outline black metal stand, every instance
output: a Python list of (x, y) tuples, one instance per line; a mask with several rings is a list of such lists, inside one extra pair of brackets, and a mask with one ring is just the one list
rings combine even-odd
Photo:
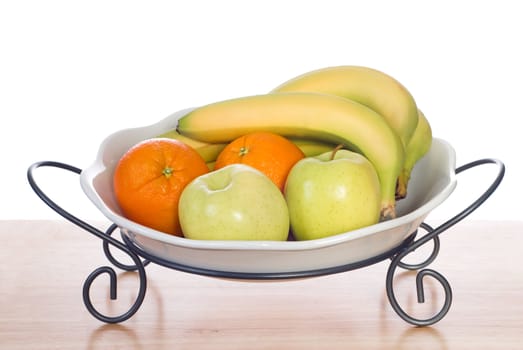
[[(125, 271), (138, 271), (140, 283), (137, 298), (127, 312), (117, 316), (108, 316), (101, 313), (93, 306), (90, 297), (90, 289), (93, 282), (97, 277), (103, 274), (108, 274), (110, 278), (110, 299), (117, 299), (117, 275), (113, 267), (103, 266), (96, 269), (87, 277), (83, 287), (83, 298), (86, 308), (94, 317), (103, 322), (110, 323), (120, 323), (132, 317), (139, 309), (145, 297), (147, 286), (145, 267), (151, 262), (169, 268), (189, 273), (215, 277), (221, 277), (232, 279), (267, 280), (312, 277), (344, 272), (368, 266), (387, 259), (391, 260), (386, 277), (386, 292), (391, 305), (397, 314), (405, 321), (413, 325), (420, 326), (431, 325), (439, 321), (446, 315), (450, 308), (452, 300), (452, 292), (449, 282), (439, 272), (427, 268), (437, 257), (440, 247), (439, 235), (449, 228), (462, 220), (481, 205), (497, 188), (504, 177), (505, 167), (503, 163), (496, 159), (487, 158), (466, 164), (456, 169), (456, 174), (477, 166), (485, 164), (494, 164), (498, 166), (498, 173), (494, 181), (484, 193), (466, 209), (436, 228), (434, 228), (423, 222), (419, 227), (427, 232), (419, 238), (419, 228), (414, 232), (399, 246), (383, 254), (359, 262), (331, 268), (285, 273), (238, 273), (198, 268), (171, 262), (149, 254), (141, 249), (128, 239), (126, 235), (121, 235), (122, 240), (115, 239), (112, 234), (118, 227), (113, 223), (104, 233), (61, 208), (45, 194), (35, 182), (33, 172), (40, 167), (53, 167), (63, 169), (80, 174), (81, 169), (60, 162), (46, 161), (34, 163), (28, 168), (27, 177), (30, 185), (41, 200), (63, 217), (102, 240), (104, 253), (109, 261), (116, 267)], [(432, 317), (425, 319), (414, 318), (402, 309), (396, 298), (393, 287), (394, 275), (397, 267), (410, 270), (417, 270), (416, 283), (418, 302), (424, 303), (423, 278), (430, 277), (436, 279), (442, 286), (445, 292), (444, 304), (440, 311)], [(416, 264), (407, 264), (402, 261), (405, 257), (430, 241), (433, 241), (433, 250), (429, 257), (423, 262)], [(129, 256), (133, 260), (134, 265), (123, 264), (114, 258), (110, 250), (111, 245)]]

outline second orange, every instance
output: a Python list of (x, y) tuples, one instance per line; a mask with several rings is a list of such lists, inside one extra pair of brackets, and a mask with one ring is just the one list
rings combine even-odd
[(217, 158), (214, 169), (218, 169), (230, 164), (240, 163), (248, 165), (261, 171), (271, 179), (282, 192), (289, 172), (296, 162), (305, 157), (304, 153), (293, 143), (286, 138), (278, 134), (270, 132), (254, 132), (242, 136), (229, 143), (222, 151)]

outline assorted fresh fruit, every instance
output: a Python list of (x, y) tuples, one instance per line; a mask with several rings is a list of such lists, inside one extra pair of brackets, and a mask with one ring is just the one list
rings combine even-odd
[[(405, 198), (412, 169), (431, 147), (432, 133), (429, 122), (405, 87), (389, 75), (374, 69), (358, 66), (327, 67), (306, 73), (284, 83), (269, 93), (215, 102), (195, 109), (179, 119), (177, 125), (165, 133), (134, 147), (124, 155), (116, 168), (114, 179), (115, 195), (125, 217), (144, 225), (168, 233), (195, 239), (261, 240), (314, 239), (342, 233), (396, 217), (395, 202)], [(133, 151), (150, 143), (168, 142), (185, 145), (176, 149), (176, 157), (162, 155), (163, 149), (149, 149), (141, 156), (132, 156)]]

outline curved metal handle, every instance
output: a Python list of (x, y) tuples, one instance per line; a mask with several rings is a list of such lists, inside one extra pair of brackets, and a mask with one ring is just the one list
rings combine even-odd
[(498, 166), (498, 172), (496, 177), (492, 183), (483, 194), (465, 209), (443, 224), (436, 229), (444, 231), (459, 222), (465, 218), (469, 215), (488, 199), (494, 192), (500, 184), (503, 179), (505, 172), (505, 167), (504, 163), (497, 159), (493, 158), (485, 158), (468, 163), (456, 168), (455, 173), (458, 174), (469, 169), (482, 165), (487, 164), (494, 164)]
[(126, 250), (126, 246), (117, 240), (107, 235), (93, 226), (73, 215), (58, 205), (45, 194), (37, 184), (34, 177), (35, 170), (41, 167), (53, 167), (63, 169), (77, 174), (81, 174), (81, 169), (64, 163), (52, 161), (42, 161), (31, 164), (27, 171), (27, 178), (31, 187), (38, 197), (52, 209), (64, 218), (101, 239), (110, 241), (110, 243), (121, 249)]

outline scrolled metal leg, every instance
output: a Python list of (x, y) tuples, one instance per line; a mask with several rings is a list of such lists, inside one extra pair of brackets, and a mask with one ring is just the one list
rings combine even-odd
[[(432, 263), (436, 258), (439, 252), (440, 248), (440, 241), (439, 236), (435, 236), (432, 238), (433, 244), (433, 249), (429, 257), (425, 260), (419, 263), (415, 264), (410, 264), (400, 261), (398, 262), (398, 266), (404, 269), (411, 270), (418, 270), (426, 267)], [(431, 226), (425, 223), (421, 223), (420, 228), (422, 228), (429, 233), (435, 230)]]
[(114, 269), (108, 266), (103, 266), (96, 269), (89, 275), (84, 283), (82, 296), (84, 303), (87, 309), (94, 317), (103, 322), (110, 323), (120, 323), (132, 317), (139, 309), (145, 297), (147, 282), (144, 265), (138, 256), (127, 249), (124, 249), (125, 253), (131, 257), (135, 263), (133, 266), (133, 270), (137, 270), (139, 275), (140, 283), (138, 294), (136, 300), (126, 313), (116, 316), (107, 316), (98, 311), (94, 306), (90, 297), (90, 291), (92, 284), (96, 278), (104, 274), (108, 274), (110, 279), (110, 300), (117, 300), (117, 275)]
[[(135, 265), (130, 265), (124, 264), (117, 260), (113, 255), (110, 250), (110, 245), (108, 240), (103, 240), (103, 250), (106, 257), (113, 265), (123, 270), (128, 271), (135, 271), (139, 268)], [(106, 235), (111, 236), (112, 234), (118, 227), (116, 224), (112, 224), (105, 232)], [(146, 259), (142, 262), (143, 266), (147, 266), (150, 262), (150, 261)]]
[[(117, 297), (117, 275), (114, 269), (108, 266), (103, 266), (96, 269), (89, 275), (84, 283), (83, 290), (83, 297), (84, 303), (88, 311), (96, 318), (101, 321), (108, 323), (118, 323), (126, 320), (135, 314), (140, 307), (145, 297), (147, 286), (147, 280), (145, 271), (145, 267), (150, 261), (142, 261), (138, 255), (132, 251), (123, 243), (111, 237), (112, 232), (118, 227), (112, 224), (106, 232), (102, 232), (93, 226), (81, 220), (59, 206), (46, 195), (36, 183), (33, 173), (38, 167), (54, 167), (70, 171), (78, 174), (82, 173), (80, 169), (70, 165), (58, 162), (48, 161), (44, 161), (32, 164), (28, 169), (27, 176), (30, 185), (35, 192), (47, 205), (61, 216), (97, 237), (103, 240), (103, 244), (104, 252), (108, 260), (117, 267), (127, 271), (137, 271), (139, 276), (140, 285), (137, 297), (135, 301), (128, 311), (118, 316), (107, 316), (98, 311), (93, 304), (90, 296), (90, 292), (93, 282), (101, 275), (108, 274), (110, 281), (110, 299), (114, 301)], [(127, 265), (116, 260), (110, 251), (109, 247), (110, 245), (118, 249), (129, 256), (133, 261), (135, 265)]]
[[(386, 282), (386, 290), (389, 301), (394, 310), (401, 318), (407, 322), (417, 326), (426, 326), (431, 325), (439, 321), (446, 315), (450, 308), (452, 301), (452, 291), (449, 283), (445, 277), (437, 271), (430, 269), (424, 269), (436, 259), (440, 249), (440, 243), (439, 236), (434, 233), (434, 229), (426, 223), (422, 223), (419, 227), (427, 231), (428, 238), (423, 239), (423, 243), (433, 240), (433, 248), (431, 253), (428, 258), (421, 262), (416, 264), (410, 264), (400, 261), (407, 255), (413, 252), (421, 245), (419, 239), (417, 244), (409, 247), (402, 252), (393, 257), (387, 273)], [(441, 284), (445, 292), (445, 297), (443, 307), (432, 317), (426, 319), (422, 319), (413, 317), (404, 311), (399, 304), (396, 298), (393, 287), (393, 279), (397, 266), (409, 270), (415, 271), (419, 270), (416, 276), (416, 287), (418, 303), (425, 303), (425, 295), (423, 281), (426, 276), (432, 277)]]
[[(399, 316), (407, 322), (417, 326), (426, 326), (431, 325), (439, 321), (446, 315), (450, 308), (452, 301), (452, 291), (449, 283), (445, 277), (437, 271), (425, 268), (434, 261), (439, 251), (440, 246), (439, 235), (462, 220), (469, 215), (491, 196), (503, 179), (505, 172), (505, 167), (503, 163), (496, 159), (486, 158), (469, 163), (455, 169), (456, 174), (458, 174), (478, 166), (488, 164), (495, 164), (498, 168), (498, 172), (496, 178), (486, 190), (470, 205), (462, 211), (435, 229), (424, 223), (419, 226), (426, 230), (427, 234), (418, 239), (399, 253), (393, 257), (386, 276), (386, 290), (389, 301), (392, 307)], [(417, 272), (416, 279), (416, 284), (418, 303), (424, 303), (425, 299), (424, 286), (423, 282), (426, 277), (431, 277), (440, 283), (443, 288), (445, 294), (445, 298), (442, 307), (434, 316), (424, 319), (416, 318), (410, 315), (402, 309), (397, 300), (394, 292), (393, 283), (395, 271), (398, 266), (410, 270), (415, 270), (422, 269)], [(435, 243), (430, 257), (418, 264), (409, 264), (401, 262), (403, 258), (431, 240)]]
[[(452, 301), (452, 291), (449, 283), (445, 277), (437, 271), (430, 269), (424, 269), (417, 272), (416, 279), (416, 286), (418, 303), (425, 303), (425, 298), (424, 286), (423, 282), (425, 277), (431, 277), (438, 281), (443, 287), (445, 294), (444, 302), (442, 307), (434, 316), (424, 319), (420, 318), (416, 318), (410, 315), (402, 309), (397, 300), (394, 292), (393, 283), (394, 275), (397, 267), (401, 265), (401, 259), (414, 250), (412, 249), (408, 249), (397, 255), (392, 261), (387, 272), (386, 281), (386, 291), (390, 303), (395, 312), (404, 320), (412, 325), (421, 326), (427, 326), (438, 322), (446, 315), (450, 308)], [(429, 259), (422, 263), (423, 266), (432, 259), (433, 254)]]

